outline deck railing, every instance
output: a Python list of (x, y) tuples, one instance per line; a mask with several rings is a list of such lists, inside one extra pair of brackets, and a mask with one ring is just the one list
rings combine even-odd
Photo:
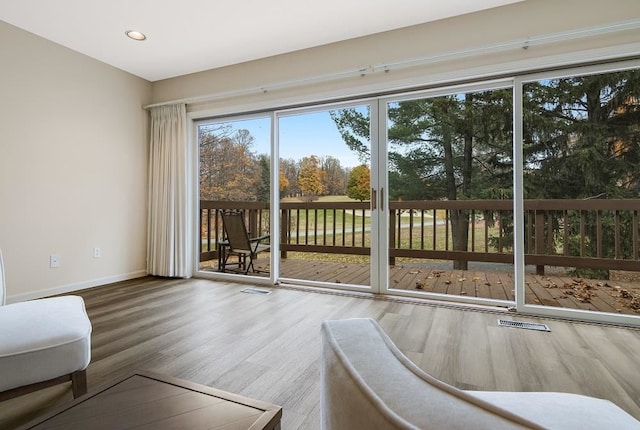
[[(524, 200), (525, 264), (535, 265), (539, 274), (544, 273), (544, 266), (556, 266), (612, 270), (640, 271), (639, 236), (640, 200)], [(513, 263), (513, 203), (509, 200), (460, 200), (456, 201), (389, 201), (389, 252), (391, 265), (400, 257), (406, 258)], [(305, 252), (368, 255), (370, 251), (370, 232), (371, 222), (368, 202), (280, 202), (281, 227), (280, 240), (281, 258), (287, 258), (287, 252)], [(232, 209), (244, 211), (249, 230), (257, 235), (269, 233), (269, 204), (256, 202), (201, 201), (201, 262), (217, 258), (216, 245), (223, 236), (220, 211)], [(453, 228), (456, 223), (458, 237), (454, 239)]]

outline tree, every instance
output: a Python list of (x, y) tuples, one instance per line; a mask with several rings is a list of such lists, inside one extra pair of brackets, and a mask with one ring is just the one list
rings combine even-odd
[(259, 180), (259, 170), (256, 164), (256, 156), (250, 151), (254, 140), (246, 130), (233, 131), (230, 125), (216, 125), (199, 128), (200, 156), (200, 194), (202, 199), (213, 200), (232, 200), (236, 201), (249, 200), (256, 200), (256, 191)]
[(324, 182), (325, 192), (329, 195), (344, 195), (346, 191), (346, 180), (347, 176), (345, 171), (340, 164), (339, 159), (328, 155), (321, 160), (321, 169), (325, 172), (324, 177)]
[(297, 182), (299, 166), (298, 167), (299, 163), (292, 159), (280, 159), (280, 170), (282, 174), (286, 180), (286, 186), (282, 189), (282, 184), (285, 184), (281, 177), (280, 183), (281, 183), (281, 192), (285, 196), (290, 196), (292, 197), (299, 196), (301, 192)]
[(259, 180), (257, 184), (256, 195), (257, 201), (264, 202), (270, 202), (270, 158), (266, 154), (262, 154), (258, 157), (259, 175)]
[(366, 163), (370, 158), (370, 126), (369, 122), (370, 114), (370, 110), (367, 105), (366, 111), (362, 112), (355, 108), (351, 108), (329, 111), (330, 116), (336, 125), (346, 145), (359, 156), (361, 162)]
[(363, 164), (352, 169), (349, 175), (347, 186), (347, 196), (353, 199), (364, 201), (370, 199), (370, 170), (368, 166)]
[[(452, 200), (476, 198), (487, 195), (491, 189), (508, 190), (512, 189), (511, 132), (511, 90), (493, 90), (482, 92), (460, 94), (391, 103), (388, 110), (390, 126), (388, 132), (389, 146), (389, 198), (394, 199), (443, 199)], [(335, 112), (332, 116), (346, 144), (364, 159), (370, 158), (367, 142), (369, 138), (368, 115), (351, 108)], [(467, 251), (469, 228), (469, 212), (461, 210), (450, 212), (451, 229), (454, 250)], [(467, 261), (454, 261), (454, 269), (467, 269)]]
[(317, 197), (325, 192), (325, 187), (323, 183), (324, 173), (320, 167), (320, 161), (318, 157), (312, 154), (310, 157), (303, 157), (300, 161), (297, 181), (303, 196), (310, 201), (317, 199)]
[(279, 190), (282, 195), (289, 187), (289, 182), (282, 168), (279, 172)]
[[(625, 71), (547, 80), (529, 83), (524, 86), (524, 114), (525, 198), (566, 199), (619, 198), (624, 199), (636, 199), (640, 197), (640, 110), (640, 71)], [(567, 215), (570, 251), (576, 256), (582, 251), (588, 256), (598, 256), (597, 242), (603, 257), (614, 257), (615, 251), (614, 213), (601, 213), (603, 230), (599, 232), (596, 214), (586, 214), (583, 219), (572, 213)], [(624, 258), (630, 258), (633, 251), (633, 233), (628, 228), (633, 224), (623, 219), (620, 225), (620, 248)], [(608, 279), (609, 272), (579, 269), (576, 274), (581, 276), (592, 275)], [(553, 227), (559, 235), (561, 222), (557, 218)], [(581, 238), (580, 229), (586, 234), (586, 240)]]
[(636, 70), (528, 83), (525, 87), (524, 101), (525, 105), (524, 140), (526, 163), (526, 192), (528, 198), (637, 198), (640, 180), (640, 171), (637, 167), (640, 157), (640, 73)]

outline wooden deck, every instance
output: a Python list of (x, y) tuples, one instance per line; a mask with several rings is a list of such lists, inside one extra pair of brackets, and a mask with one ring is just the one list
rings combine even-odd
[[(601, 280), (571, 277), (564, 273), (554, 273), (543, 276), (526, 273), (525, 303), (584, 310), (640, 315), (640, 279)], [(426, 263), (390, 266), (390, 289), (419, 291), (503, 300), (515, 300), (513, 273), (507, 269), (497, 270), (446, 270), (431, 267)], [(363, 285), (370, 285), (369, 265), (364, 264), (302, 260), (287, 258), (280, 261), (280, 277), (287, 278), (346, 284)], [(255, 263), (257, 269), (268, 271), (268, 260), (262, 259)], [(251, 276), (266, 276), (259, 273)]]

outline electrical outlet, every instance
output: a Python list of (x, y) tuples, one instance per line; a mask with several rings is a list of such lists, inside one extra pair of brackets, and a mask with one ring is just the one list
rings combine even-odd
[(52, 254), (51, 256), (50, 254), (50, 268), (59, 268), (61, 264), (61, 259), (60, 255), (56, 254)]
[(101, 258), (101, 248), (99, 247), (94, 247), (93, 252), (93, 257), (97, 259), (97, 258)]

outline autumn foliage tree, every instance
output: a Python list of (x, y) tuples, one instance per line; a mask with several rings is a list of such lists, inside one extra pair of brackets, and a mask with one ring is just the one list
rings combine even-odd
[(282, 193), (286, 191), (289, 186), (289, 181), (285, 174), (282, 168), (279, 172), (279, 187), (280, 193)]
[(328, 156), (321, 159), (321, 169), (325, 172), (323, 178), (326, 194), (331, 195), (344, 195), (346, 190), (347, 172), (341, 165), (340, 160), (332, 156)]
[(325, 172), (320, 167), (320, 159), (314, 155), (302, 158), (300, 162), (300, 166), (298, 174), (298, 184), (305, 200), (313, 201), (314, 200), (325, 192), (324, 178)]
[(297, 180), (299, 167), (298, 162), (292, 159), (280, 158), (280, 191), (283, 196), (296, 196), (300, 195), (300, 191)]
[(370, 199), (370, 170), (368, 166), (363, 164), (352, 169), (349, 175), (347, 186), (347, 196), (353, 199), (362, 201)]
[[(255, 139), (247, 129), (234, 129), (231, 124), (214, 124), (199, 128), (200, 158), (200, 195), (203, 200), (242, 201), (257, 201), (266, 202), (270, 201), (271, 157), (267, 154), (258, 154), (252, 151)], [(290, 196), (299, 197), (311, 201), (322, 195), (345, 195), (348, 170), (342, 167), (339, 159), (331, 156), (322, 157), (311, 155), (298, 160), (281, 158), (279, 164), (279, 191), (281, 197)]]
[(200, 155), (200, 195), (202, 199), (209, 200), (253, 201), (257, 199), (256, 191), (258, 187), (260, 176), (260, 169), (256, 167), (258, 163), (255, 155), (250, 151), (254, 139), (247, 130), (233, 131), (229, 125), (217, 125), (209, 127), (203, 127), (199, 129)]

